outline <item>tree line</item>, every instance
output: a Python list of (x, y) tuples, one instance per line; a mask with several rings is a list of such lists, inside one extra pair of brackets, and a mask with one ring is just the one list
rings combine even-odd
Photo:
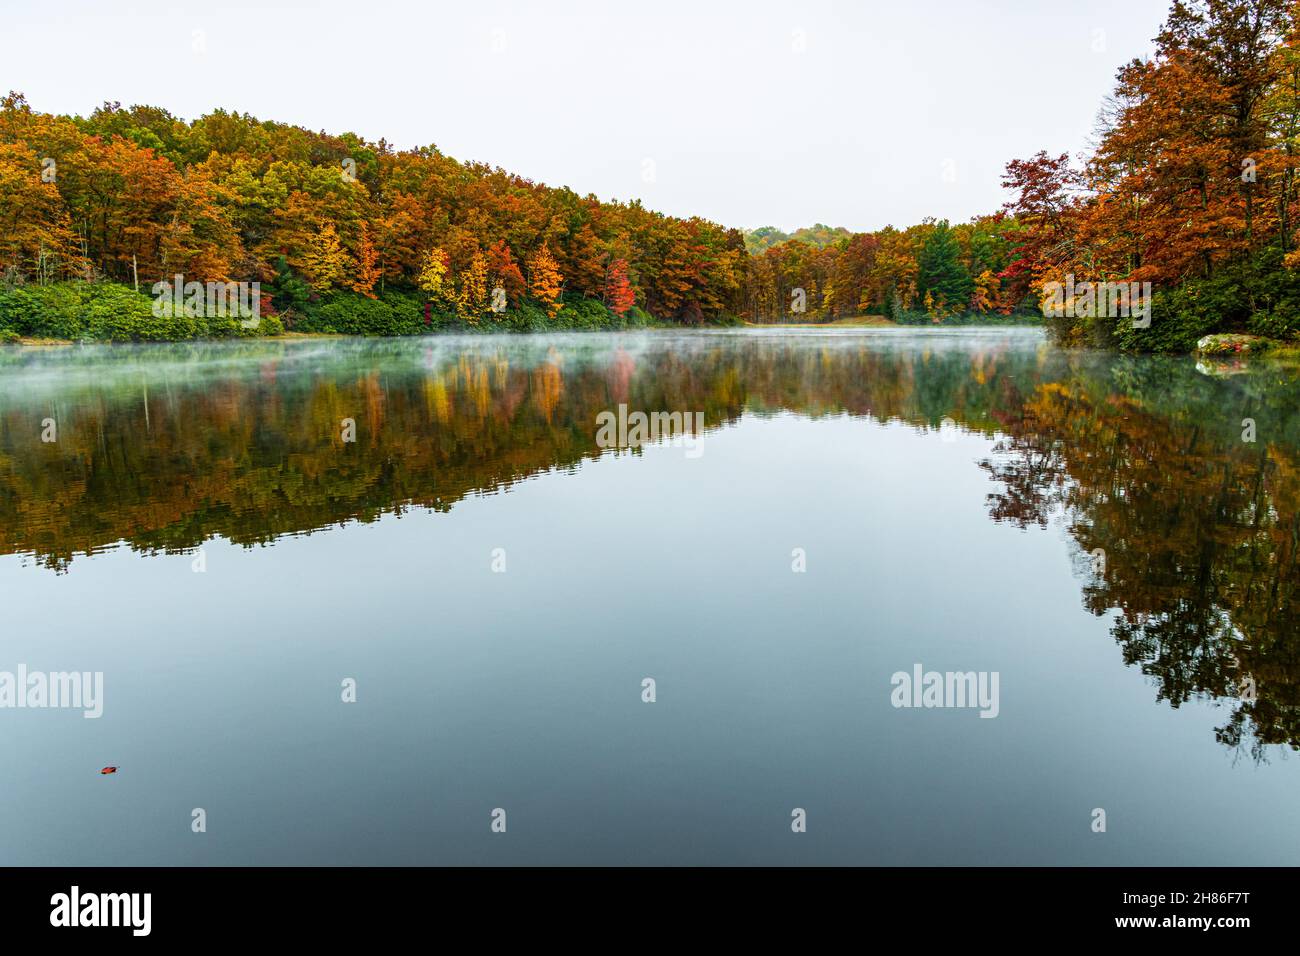
[(11, 283), (95, 279), (134, 284), (182, 275), (196, 281), (259, 281), (280, 309), (343, 293), (376, 299), (391, 290), (415, 292), (436, 309), (470, 322), (491, 321), (500, 311), (499, 287), (511, 308), (527, 300), (554, 316), (567, 297), (595, 300), (619, 316), (636, 307), (664, 319), (693, 323), (739, 313), (747, 261), (742, 233), (698, 218), (676, 218), (648, 210), (638, 202), (603, 202), (565, 188), (553, 188), (484, 164), (459, 162), (431, 146), (404, 151), (348, 133), (337, 136), (218, 109), (188, 124), (157, 107), (106, 104), (86, 118), (49, 115), (33, 110), (20, 93), (0, 99), (0, 269)]
[(596, 301), (620, 318), (636, 310), (675, 322), (836, 318), (864, 313), (919, 310), (936, 317), (970, 311), (1006, 314), (1028, 302), (1025, 289), (1005, 290), (998, 276), (1015, 260), (1016, 221), (1001, 213), (958, 226), (931, 220), (914, 227), (859, 234), (820, 225), (788, 236), (770, 228), (745, 233), (695, 217), (684, 219), (649, 211), (638, 201), (610, 202), (537, 183), (486, 164), (460, 162), (431, 147), (403, 151), (347, 133), (337, 136), (220, 109), (187, 123), (160, 108), (107, 103), (85, 118), (39, 113), (17, 92), (0, 100), (0, 270), (9, 284), (103, 279), (136, 285), (181, 274), (192, 281), (259, 281), (268, 293), (265, 310), (308, 309), (311, 302), (344, 294), (375, 298), (392, 291), (414, 293), (438, 311), (472, 323), (500, 322), (501, 291), (508, 309), (530, 302), (552, 317), (572, 299)]

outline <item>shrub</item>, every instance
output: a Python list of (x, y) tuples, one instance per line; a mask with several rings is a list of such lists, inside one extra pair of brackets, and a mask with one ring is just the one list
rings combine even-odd
[(596, 299), (573, 295), (565, 295), (562, 306), (552, 322), (555, 327), (566, 329), (599, 329), (611, 327), (613, 315), (603, 303)]
[(82, 316), (82, 298), (79, 292), (83, 285), (73, 282), (47, 286), (25, 286), (0, 293), (0, 328), (8, 329), (25, 336), (40, 336), (75, 340), (84, 337), (85, 326)]
[(1191, 352), (1201, 337), (1236, 321), (1233, 311), (1239, 308), (1239, 292), (1227, 283), (1191, 282), (1175, 290), (1156, 292), (1152, 297), (1148, 327), (1135, 328), (1132, 319), (1123, 317), (1093, 320), (1110, 329), (1114, 344), (1127, 351), (1171, 352)]
[(544, 331), (551, 327), (551, 321), (544, 310), (535, 304), (525, 301), (502, 313), (503, 319), (501, 326), (509, 331), (520, 332)]
[(1284, 266), (1280, 249), (1272, 248), (1260, 252), (1251, 260), (1220, 267), (1211, 277), (1190, 279), (1174, 288), (1158, 290), (1153, 296), (1150, 326), (1136, 329), (1129, 318), (1068, 318), (1048, 320), (1056, 341), (1118, 347), (1130, 351), (1191, 352), (1205, 335), (1244, 333), (1285, 339), (1300, 331), (1300, 274)]
[(93, 340), (112, 341), (161, 341), (196, 338), (205, 335), (208, 330), (208, 321), (201, 317), (189, 317), (181, 309), (173, 314), (171, 309), (166, 309), (161, 316), (154, 315), (153, 300), (121, 286), (103, 286), (99, 292), (88, 297), (81, 308), (85, 325), (84, 336)]
[(216, 338), (278, 334), (284, 329), (276, 316), (262, 316), (257, 328), (245, 329), (237, 316), (216, 317), (186, 316), (182, 310), (174, 313), (169, 306), (156, 316), (152, 297), (120, 284), (71, 282), (44, 286), (27, 286), (0, 293), (0, 328), (21, 335), (72, 340), (129, 341), (167, 341), (209, 337)]
[(1252, 314), (1247, 322), (1247, 327), (1251, 334), (1278, 338), (1287, 338), (1300, 328), (1300, 315), (1289, 309), (1278, 308), (1273, 311), (1258, 311)]
[(386, 293), (377, 299), (350, 292), (338, 292), (324, 297), (317, 303), (308, 307), (303, 316), (293, 324), (296, 331), (362, 335), (393, 336), (421, 334), (426, 331), (423, 303), (417, 296), (399, 293)]
[[(241, 337), (273, 336), (282, 334), (285, 330), (280, 316), (273, 314), (262, 314), (257, 325), (253, 327), (245, 327), (235, 319), (228, 320), (233, 327), (227, 326), (226, 331), (231, 335)], [(210, 320), (210, 334), (214, 337), (222, 337), (222, 330), (212, 324), (223, 320)]]

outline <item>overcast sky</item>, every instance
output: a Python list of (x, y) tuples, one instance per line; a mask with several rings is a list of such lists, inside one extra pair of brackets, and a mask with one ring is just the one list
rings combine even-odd
[(998, 181), (1005, 162), (1038, 151), (1078, 153), (1086, 147), (1098, 108), (1122, 62), (1147, 54), (1170, 0), (834, 0), (714, 2), (710, 0), (586, 0), (429, 2), (268, 0), (240, 3), (136, 0), (50, 3), (5, 1), (0, 88), (20, 90), (40, 111), (87, 114), (104, 100), (157, 105), (189, 120), (217, 106), (331, 132), (351, 131), (403, 147), (433, 144), (455, 158), (486, 161), (533, 179), (610, 199), (640, 198), (651, 208), (743, 227), (774, 225), (789, 230), (818, 221), (859, 230), (910, 224), (930, 215), (960, 221), (997, 208), (1004, 199)]

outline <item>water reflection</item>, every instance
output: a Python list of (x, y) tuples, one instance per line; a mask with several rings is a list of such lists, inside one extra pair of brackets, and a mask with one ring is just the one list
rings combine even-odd
[[(281, 343), (5, 351), (0, 358), (0, 553), (26, 555), (55, 572), (69, 572), (81, 556), (122, 544), (144, 554), (193, 550), (215, 535), (251, 546), (416, 507), (444, 511), (466, 496), (499, 493), (530, 476), (598, 456), (596, 415), (622, 404), (645, 411), (702, 411), (706, 432), (754, 415), (791, 412), (810, 417), (849, 414), (938, 434), (945, 419), (997, 442), (987, 460), (990, 518), (1024, 528), (1061, 526), (1072, 540), (1085, 608), (1109, 618), (1127, 664), (1139, 666), (1173, 708), (1194, 697), (1223, 698), (1232, 709), (1217, 738), (1259, 760), (1268, 744), (1300, 745), (1300, 647), (1295, 606), (1300, 525), (1300, 385), (1286, 368), (1269, 367), (1216, 376), (1186, 360), (1064, 352), (1046, 347), (1034, 332), (954, 334), (670, 334)], [(1245, 420), (1255, 422), (1256, 441), (1242, 440)], [(816, 475), (790, 494), (816, 493)], [(344, 441), (347, 420), (355, 424), (355, 441)], [(41, 441), (52, 419), (58, 440)]]

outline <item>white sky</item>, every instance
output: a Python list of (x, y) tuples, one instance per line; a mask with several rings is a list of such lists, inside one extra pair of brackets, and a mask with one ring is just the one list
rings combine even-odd
[(394, 0), (230, 2), (75, 0), (0, 0), (0, 90), (19, 89), (40, 111), (87, 114), (104, 100), (157, 105), (189, 120), (217, 106), (335, 133), (349, 131), (405, 147), (431, 143), (457, 159), (486, 161), (533, 179), (610, 199), (640, 198), (651, 208), (743, 227), (774, 225), (789, 230), (819, 221), (858, 230), (911, 224), (929, 215), (959, 221), (994, 210), (1005, 200), (998, 182), (1005, 162), (1043, 150), (1077, 153), (1085, 148), (1099, 106), (1122, 62), (1147, 54), (1171, 0), (736, 0), (603, 0), (468, 0), (403, 4)]

